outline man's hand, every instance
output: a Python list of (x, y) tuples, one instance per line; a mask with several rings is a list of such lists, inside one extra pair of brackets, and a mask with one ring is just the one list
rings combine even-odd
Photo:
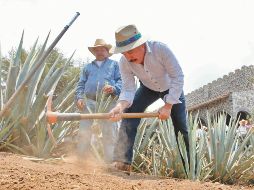
[(79, 99), (76, 104), (78, 109), (81, 111), (84, 111), (85, 104), (83, 99)]
[(122, 119), (121, 116), (121, 115), (125, 109), (129, 106), (129, 102), (125, 101), (119, 101), (117, 105), (109, 112), (110, 114), (110, 119), (108, 120), (115, 122), (116, 122)]
[(115, 90), (115, 88), (113, 86), (109, 85), (105, 85), (103, 89), (103, 92), (107, 94), (113, 94)]
[(160, 108), (158, 112), (159, 112), (159, 119), (164, 120), (168, 119), (171, 113), (172, 105), (172, 104), (165, 103), (165, 105), (164, 106)]

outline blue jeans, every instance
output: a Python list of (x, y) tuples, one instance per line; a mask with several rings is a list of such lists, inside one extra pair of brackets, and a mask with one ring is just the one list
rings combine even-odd
[[(123, 119), (120, 127), (117, 141), (115, 145), (113, 161), (120, 161), (126, 163), (131, 164), (133, 155), (133, 147), (138, 127), (141, 119)], [(169, 91), (160, 92), (154, 91), (146, 87), (141, 83), (141, 84), (136, 93), (134, 99), (133, 103), (131, 107), (125, 110), (126, 113), (144, 112), (147, 107), (160, 98), (163, 98)], [(176, 137), (179, 131), (183, 134), (184, 140), (187, 148), (187, 152), (189, 152), (188, 128), (186, 121), (186, 110), (184, 94), (182, 93), (179, 99), (182, 103), (174, 104), (171, 111), (171, 118), (174, 126)]]
[[(87, 155), (91, 154), (91, 144), (95, 145), (99, 141), (96, 141), (96, 135), (93, 134), (91, 128), (92, 125), (94, 121), (95, 120), (89, 119), (85, 120), (80, 120), (80, 125), (78, 137), (78, 142), (77, 147), (78, 155), (79, 157), (84, 159)], [(117, 123), (113, 123), (107, 120), (98, 120), (97, 122), (101, 127), (102, 133), (102, 137), (101, 141), (103, 145), (104, 159), (104, 161), (109, 163), (112, 162), (113, 157), (114, 145), (116, 140), (117, 128)], [(95, 111), (96, 103), (97, 102), (91, 99), (87, 99), (86, 104), (93, 112)], [(109, 110), (110, 109), (116, 105), (113, 103), (109, 106)], [(87, 106), (84, 111), (84, 113), (89, 113)]]

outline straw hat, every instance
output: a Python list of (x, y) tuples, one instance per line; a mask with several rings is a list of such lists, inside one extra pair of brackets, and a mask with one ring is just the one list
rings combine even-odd
[[(112, 47), (112, 45), (108, 44), (102, 39), (96, 39), (96, 40), (93, 46), (89, 46), (88, 48), (90, 52), (94, 55), (95, 55), (94, 52), (96, 47), (104, 47), (109, 51)], [(113, 55), (110, 53), (109, 53), (110, 55), (109, 56)]]
[(135, 25), (126, 25), (128, 26), (124, 26), (117, 29), (115, 33), (116, 47), (114, 47), (110, 49), (110, 53), (114, 53), (114, 54), (118, 53), (122, 53), (128, 51), (137, 47), (143, 44), (147, 41), (147, 38), (143, 37), (136, 27)]

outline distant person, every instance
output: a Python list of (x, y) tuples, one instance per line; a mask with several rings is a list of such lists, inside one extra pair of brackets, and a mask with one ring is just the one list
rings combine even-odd
[(240, 121), (239, 120), (239, 124), (240, 124), (237, 129), (236, 131), (238, 135), (239, 139), (240, 137), (240, 142), (242, 142), (246, 136), (248, 131), (247, 126), (246, 127), (247, 121), (243, 119)]
[(202, 128), (202, 123), (198, 123), (198, 128), (196, 130), (196, 140), (199, 141), (201, 139), (204, 132)]
[(247, 119), (246, 122), (246, 127), (248, 132), (252, 127), (252, 123), (251, 125), (252, 120), (251, 119)]
[[(129, 113), (140, 112), (144, 112), (148, 106), (160, 98), (164, 100), (165, 104), (159, 110), (159, 119), (165, 120), (171, 116), (175, 131), (177, 137), (179, 130), (183, 135), (188, 152), (189, 147), (188, 140), (188, 128), (186, 122), (186, 111), (185, 100), (183, 91), (184, 77), (182, 70), (176, 58), (167, 45), (157, 41), (149, 41), (139, 32), (135, 25), (130, 25), (119, 28), (115, 33), (116, 45), (117, 46), (111, 49), (112, 53), (120, 53), (123, 55), (121, 58), (119, 63), (123, 84), (122, 90), (117, 105), (110, 112), (112, 118), (111, 119), (116, 121), (121, 119), (120, 114), (124, 112)], [(133, 154), (133, 147), (138, 127), (140, 123), (140, 119), (123, 119), (119, 130), (119, 134), (114, 153), (115, 168), (125, 171), (130, 171)], [(135, 77), (139, 79), (141, 85), (136, 90)]]
[[(85, 66), (81, 72), (79, 81), (77, 86), (75, 95), (76, 99), (76, 104), (79, 110), (82, 112), (88, 113), (88, 108), (95, 111), (96, 99), (96, 93), (102, 91), (108, 95), (114, 96), (118, 96), (120, 94), (122, 82), (121, 80), (118, 63), (115, 61), (108, 58), (113, 54), (109, 54), (109, 50), (112, 46), (108, 44), (102, 39), (96, 39), (94, 46), (88, 47), (89, 51), (95, 56), (95, 60)], [(104, 156), (106, 162), (111, 162), (113, 157), (114, 144), (116, 133), (116, 123), (109, 122), (104, 120), (102, 126), (102, 138), (104, 149)], [(78, 141), (78, 152), (79, 156), (83, 157), (90, 152), (91, 146), (90, 147), (92, 132), (91, 127), (93, 120), (80, 120), (80, 125)], [(87, 100), (84, 100), (84, 96), (86, 96)]]

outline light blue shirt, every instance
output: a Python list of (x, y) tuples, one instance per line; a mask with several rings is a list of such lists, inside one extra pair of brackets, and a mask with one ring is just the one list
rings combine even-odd
[(94, 61), (84, 66), (84, 67), (80, 75), (80, 78), (75, 92), (76, 100), (78, 99), (82, 99), (84, 98), (84, 94), (89, 98), (95, 100), (96, 98), (97, 86), (99, 91), (100, 92), (103, 87), (104, 87), (106, 83), (114, 87), (114, 95), (119, 95), (121, 90), (122, 84), (121, 76), (119, 71), (119, 67), (117, 62), (113, 60), (107, 58), (102, 64), (103, 65), (99, 66)]
[(123, 85), (119, 100), (123, 100), (128, 101), (131, 105), (133, 101), (135, 95), (136, 89), (135, 80), (135, 76), (148, 88), (154, 91), (162, 92), (168, 90), (169, 90), (168, 94), (164, 96), (163, 101), (172, 104), (182, 103), (178, 100), (180, 96), (183, 91), (184, 80), (184, 76), (181, 68), (177, 60), (174, 55), (168, 47), (164, 44), (160, 42), (151, 41), (147, 41), (145, 45), (146, 45), (146, 53), (144, 59), (144, 65), (128, 62), (124, 56), (121, 57), (119, 64)]

